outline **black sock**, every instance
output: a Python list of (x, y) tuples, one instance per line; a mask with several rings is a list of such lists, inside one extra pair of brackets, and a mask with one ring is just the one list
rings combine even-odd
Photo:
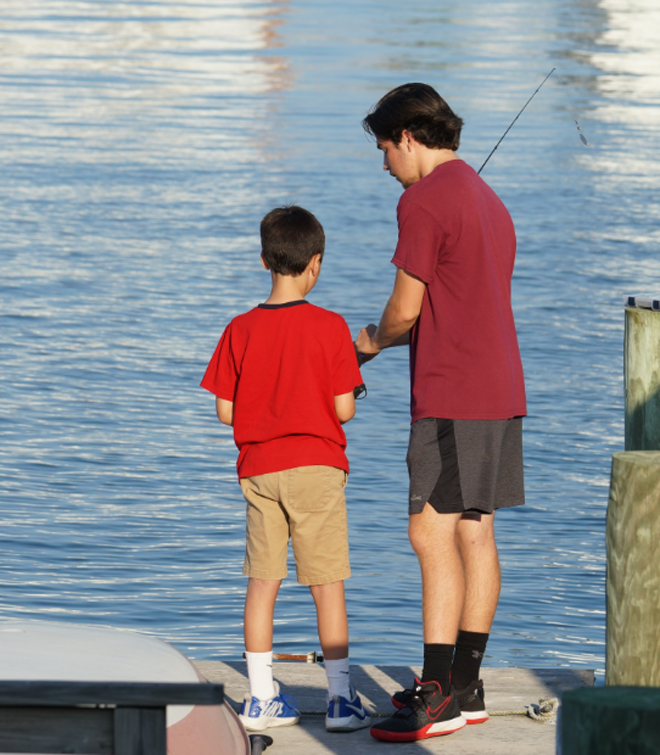
[(442, 694), (447, 695), (449, 691), (450, 675), (454, 653), (454, 645), (442, 644), (424, 644), (424, 664), (421, 682), (435, 681), (438, 682), (442, 690)]
[(471, 682), (479, 679), (480, 668), (489, 635), (485, 633), (467, 632), (459, 629), (455, 655), (451, 671), (451, 680), (455, 689), (461, 690), (468, 686)]

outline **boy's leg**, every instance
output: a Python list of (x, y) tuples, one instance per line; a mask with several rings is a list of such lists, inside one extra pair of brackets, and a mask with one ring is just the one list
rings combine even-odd
[(248, 584), (244, 615), (244, 630), (250, 694), (243, 702), (239, 718), (248, 731), (261, 731), (272, 726), (284, 726), (297, 723), (300, 715), (295, 701), (279, 692), (279, 686), (273, 681), (272, 666), (272, 647), (274, 606), (281, 580), (268, 580), (250, 577)]
[(247, 503), (246, 520), (246, 557), (243, 572), (249, 577), (244, 616), (244, 633), (251, 694), (244, 699), (239, 718), (248, 731), (260, 731), (273, 726), (285, 726), (297, 723), (300, 717), (296, 701), (281, 693), (272, 675), (272, 650), (274, 606), (282, 578), (286, 575), (286, 556), (289, 533), (287, 519), (279, 504), (280, 473), (272, 473), (239, 480)]
[(325, 466), (313, 466), (288, 470), (288, 495), (283, 497), (290, 523), (293, 548), (296, 560), (298, 581), (309, 586), (316, 605), (319, 636), (324, 655), (329, 692), (326, 727), (329, 731), (350, 731), (370, 725), (370, 718), (362, 706), (359, 696), (350, 685), (348, 649), (349, 640), (343, 580), (350, 576), (346, 506), (344, 491), (347, 476), (344, 470)]
[(287, 489), (282, 501), (289, 517), (293, 550), (296, 561), (298, 581), (309, 586), (316, 605), (319, 636), (325, 659), (332, 661), (348, 658), (348, 629), (343, 580), (350, 576), (348, 545), (348, 530), (344, 490), (347, 475), (343, 470), (322, 465), (296, 468), (288, 470)]
[(330, 699), (337, 695), (350, 698), (350, 678), (348, 652), (349, 637), (343, 580), (328, 584), (311, 585), (310, 590), (316, 606), (318, 631), (320, 642), (323, 652)]
[(328, 584), (310, 585), (310, 590), (316, 605), (319, 638), (325, 659), (334, 660), (348, 657), (349, 636), (343, 579)]
[(324, 662), (328, 683), (328, 710), (326, 718), (326, 728), (330, 731), (352, 731), (368, 726), (371, 719), (364, 709), (359, 696), (351, 686), (348, 650), (349, 640), (347, 615), (345, 601), (344, 584), (342, 580), (329, 583), (309, 586), (316, 605), (319, 637), (324, 656)]
[(247, 665), (251, 696), (261, 700), (268, 700), (275, 696), (272, 669), (272, 652), (274, 607), (281, 580), (266, 580), (250, 578), (248, 584), (244, 615), (244, 633)]
[(272, 651), (274, 606), (282, 580), (267, 580), (250, 577), (248, 583), (244, 614), (244, 635), (246, 651), (256, 653)]

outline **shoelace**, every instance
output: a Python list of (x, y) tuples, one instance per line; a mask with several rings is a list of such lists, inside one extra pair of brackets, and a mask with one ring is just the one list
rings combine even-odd
[(279, 697), (286, 702), (288, 706), (293, 708), (298, 709), (298, 701), (292, 697), (287, 695), (283, 693), (279, 693)]

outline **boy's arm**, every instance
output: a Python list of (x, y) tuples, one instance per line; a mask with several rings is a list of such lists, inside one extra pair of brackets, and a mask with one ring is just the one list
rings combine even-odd
[(355, 402), (355, 398), (353, 392), (351, 392), (334, 397), (334, 401), (335, 411), (340, 423), (344, 424), (352, 419), (355, 414), (356, 407)]
[(216, 397), (216, 411), (219, 421), (224, 424), (231, 426), (233, 426), (233, 402)]

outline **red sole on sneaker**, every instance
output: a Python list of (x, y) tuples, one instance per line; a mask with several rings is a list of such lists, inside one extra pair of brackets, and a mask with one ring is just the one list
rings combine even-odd
[[(461, 717), (437, 724), (429, 724), (421, 729), (410, 732), (395, 732), (378, 729), (374, 727), (370, 730), (371, 736), (380, 741), (401, 742), (416, 741), (433, 737), (450, 734), (463, 728), (466, 724), (465, 719)], [(438, 730), (437, 727), (442, 727), (442, 730)]]
[[(463, 715), (466, 719), (468, 725), (480, 724), (489, 721), (489, 716), (486, 712), (472, 713), (463, 711)], [(474, 718), (470, 717), (474, 715)]]
[[(489, 720), (489, 716), (487, 712), (468, 712), (462, 711), (463, 715), (466, 719), (468, 725), (478, 724), (483, 723)], [(391, 701), (394, 708), (399, 709), (404, 708), (404, 704), (392, 698)]]

